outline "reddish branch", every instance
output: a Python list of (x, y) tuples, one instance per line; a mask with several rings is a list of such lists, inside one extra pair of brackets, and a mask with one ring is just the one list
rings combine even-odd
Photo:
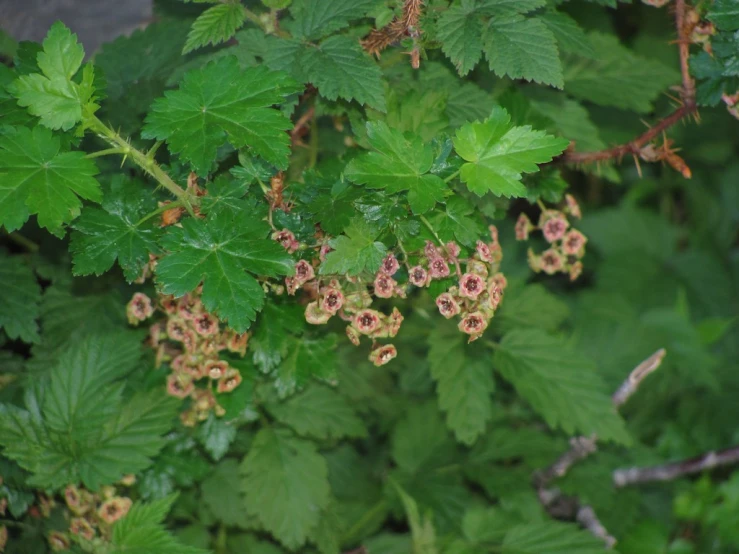
[(614, 484), (619, 487), (658, 481), (670, 481), (683, 476), (697, 473), (717, 467), (739, 463), (739, 445), (724, 450), (711, 452), (689, 459), (646, 468), (635, 467), (627, 469), (614, 470), (613, 477)]
[[(560, 159), (567, 163), (582, 164), (612, 160), (620, 161), (625, 155), (633, 155), (635, 159), (641, 155), (644, 148), (653, 140), (666, 130), (683, 119), (692, 115), (697, 111), (695, 96), (695, 81), (691, 78), (689, 70), (689, 47), (691, 43), (690, 37), (693, 25), (689, 22), (687, 16), (689, 8), (684, 0), (676, 0), (675, 7), (675, 20), (678, 36), (681, 77), (681, 85), (680, 94), (682, 105), (645, 132), (630, 142), (610, 148), (593, 152), (579, 152), (572, 150), (565, 152)], [(669, 157), (669, 153), (664, 155), (665, 159)], [(643, 156), (640, 156), (648, 161), (652, 161)]]
[(405, 0), (402, 15), (396, 18), (383, 28), (372, 30), (368, 36), (362, 41), (362, 46), (368, 53), (378, 56), (385, 48), (407, 36), (413, 38), (414, 46), (410, 53), (413, 67), (417, 68), (420, 63), (420, 49), (416, 43), (421, 34), (419, 23), (422, 10), (423, 0)]

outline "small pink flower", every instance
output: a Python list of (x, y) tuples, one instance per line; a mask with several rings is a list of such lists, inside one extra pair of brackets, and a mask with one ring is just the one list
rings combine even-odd
[(157, 348), (162, 340), (165, 330), (165, 326), (164, 322), (158, 322), (150, 326), (149, 331), (149, 343), (152, 348)]
[(193, 392), (194, 386), (191, 377), (183, 373), (171, 373), (167, 379), (167, 392), (168, 394), (177, 398), (186, 398)]
[(518, 241), (528, 240), (530, 231), (533, 229), (533, 225), (527, 215), (521, 212), (515, 225), (515, 234)]
[(540, 260), (540, 264), (541, 270), (550, 275), (551, 275), (563, 269), (563, 258), (559, 251), (554, 248), (551, 248), (542, 253)]
[(398, 271), (399, 267), (399, 263), (397, 259), (393, 254), (389, 253), (384, 259), (381, 266), (380, 270), (389, 276), (394, 275)]
[(503, 298), (503, 290), (494, 283), (492, 283), (488, 289), (488, 304), (491, 310), (496, 310)]
[(568, 213), (573, 217), (577, 219), (581, 219), (582, 215), (580, 207), (578, 203), (572, 195), (566, 193), (565, 198)]
[(392, 312), (388, 318), (387, 323), (387, 329), (389, 337), (395, 337), (399, 331), (404, 318), (398, 309), (394, 307)]
[(429, 278), (428, 273), (422, 266), (418, 265), (413, 267), (409, 270), (409, 281), (414, 285), (418, 287), (423, 287), (427, 285)]
[(321, 262), (325, 261), (327, 254), (333, 250), (330, 245), (326, 243), (321, 246), (319, 250), (319, 258)]
[(397, 351), (393, 344), (390, 344), (379, 346), (372, 350), (369, 356), (369, 360), (373, 362), (374, 365), (379, 367), (388, 363), (397, 356)]
[(293, 253), (299, 249), (300, 245), (292, 232), (284, 228), (283, 230), (272, 233), (271, 238), (275, 240), (281, 244), (289, 253)]
[(562, 247), (565, 254), (580, 257), (584, 256), (584, 249), (587, 239), (579, 230), (572, 229), (563, 237)]
[(436, 257), (429, 260), (429, 264), (430, 270), (429, 272), (432, 279), (437, 279), (444, 278), (450, 275), (450, 269), (447, 263), (444, 259), (440, 257)]
[(219, 393), (225, 393), (230, 392), (236, 388), (242, 381), (241, 375), (239, 371), (230, 367), (220, 379), (218, 383), (217, 389)]
[(219, 330), (218, 319), (210, 313), (203, 313), (195, 318), (193, 323), (195, 330), (200, 336), (207, 337), (215, 335)]
[(75, 513), (79, 514), (84, 513), (85, 510), (82, 510), (83, 504), (82, 496), (79, 489), (74, 485), (68, 485), (64, 491), (64, 496), (67, 506)]
[(48, 536), (48, 542), (51, 550), (56, 552), (65, 551), (70, 548), (70, 541), (67, 535), (58, 531), (51, 531)]
[(229, 331), (228, 337), (226, 343), (226, 348), (231, 352), (241, 354), (239, 355), (244, 356), (248, 347), (249, 335), (248, 333), (243, 333), (239, 334), (232, 331)]
[(353, 324), (360, 333), (367, 335), (374, 333), (380, 327), (381, 323), (380, 313), (374, 310), (368, 309), (364, 309), (356, 314), (353, 321)]
[(489, 246), (482, 241), (478, 240), (476, 244), (476, 251), (480, 259), (485, 262), (492, 263), (493, 261), (493, 257), (490, 250)]
[(346, 327), (346, 334), (352, 344), (359, 347), (360, 341), (360, 336), (359, 332), (356, 328), (351, 325)]
[(191, 329), (187, 329), (181, 341), (185, 350), (189, 352), (193, 352), (197, 349), (198, 343), (198, 335), (195, 331)]
[(295, 269), (295, 278), (297, 282), (301, 285), (311, 280), (315, 277), (314, 267), (305, 260), (301, 260), (297, 262)]
[(551, 243), (558, 240), (562, 239), (569, 225), (568, 221), (561, 212), (554, 210), (546, 210), (541, 215), (539, 222), (539, 226), (546, 240)]
[(459, 288), (461, 296), (476, 300), (479, 295), (485, 290), (485, 282), (479, 275), (472, 273), (465, 273), (460, 280)]
[(372, 298), (367, 291), (363, 289), (363, 290), (347, 294), (345, 298), (344, 310), (353, 313), (361, 310), (364, 308), (369, 307), (372, 303)]
[(571, 265), (569, 269), (569, 273), (570, 281), (575, 281), (581, 274), (583, 269), (583, 265), (581, 261), (577, 261)]
[(470, 342), (476, 339), (483, 333), (489, 323), (481, 312), (472, 312), (465, 316), (458, 325), (459, 330), (471, 336)]
[(224, 376), (229, 368), (228, 362), (221, 360), (207, 360), (204, 365), (204, 369), (203, 373), (209, 377), (210, 379), (217, 380)]
[(460, 313), (461, 308), (452, 295), (448, 293), (443, 293), (436, 298), (436, 304), (442, 316), (449, 319)]
[(160, 307), (166, 314), (171, 315), (175, 314), (177, 311), (177, 302), (173, 296), (169, 295), (160, 297), (159, 301)]
[(192, 297), (188, 294), (179, 299), (177, 303), (177, 313), (182, 319), (193, 321), (202, 311), (202, 303), (199, 298)]
[(104, 502), (103, 502), (98, 510), (98, 514), (101, 519), (107, 523), (112, 523), (124, 517), (128, 512), (132, 504), (131, 498), (121, 497), (114, 497)]
[(503, 273), (498, 272), (491, 277), (490, 281), (502, 291), (507, 287), (507, 279)]
[(456, 260), (459, 255), (461, 251), (460, 246), (455, 242), (451, 241), (446, 243), (445, 248), (446, 253), (450, 261)]
[(169, 339), (180, 342), (182, 342), (185, 337), (188, 330), (184, 320), (174, 317), (167, 320), (166, 331)]
[(430, 241), (426, 241), (424, 249), (424, 253), (426, 257), (430, 259), (440, 257), (441, 254), (438, 248)]
[(330, 314), (335, 314), (340, 310), (344, 303), (344, 296), (342, 292), (336, 288), (330, 287), (323, 290), (320, 306), (323, 311)]
[(135, 293), (127, 306), (127, 312), (128, 322), (132, 325), (137, 325), (141, 322), (147, 319), (153, 315), (154, 311), (151, 299), (146, 295), (142, 293)]
[(70, 520), (70, 533), (81, 537), (89, 541), (93, 540), (95, 536), (95, 531), (88, 521), (83, 518), (77, 517)]
[(374, 283), (374, 294), (380, 298), (391, 298), (393, 295), (397, 284), (395, 280), (387, 274), (381, 272), (377, 274)]
[(315, 325), (319, 325), (327, 323), (330, 318), (332, 314), (321, 309), (317, 301), (311, 301), (306, 307), (305, 314), (305, 318), (308, 323)]

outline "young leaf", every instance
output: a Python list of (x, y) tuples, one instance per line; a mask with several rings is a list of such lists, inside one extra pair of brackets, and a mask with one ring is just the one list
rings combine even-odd
[(481, 226), (478, 221), (469, 216), (475, 213), (474, 209), (465, 199), (460, 196), (453, 196), (446, 200), (446, 209), (444, 213), (440, 213), (433, 219), (435, 228), (441, 237), (445, 240), (457, 240), (462, 244), (469, 247), (473, 247), (482, 234)]
[(295, 21), (294, 32), (298, 37), (309, 40), (320, 38), (328, 35), (347, 26), (351, 20), (363, 17), (368, 10), (372, 8), (373, 0), (355, 0), (348, 2), (341, 0), (304, 0), (299, 2), (294, 2), (291, 12)]
[(25, 342), (40, 342), (37, 319), (40, 311), (41, 289), (32, 270), (23, 260), (21, 256), (8, 256), (0, 249), (0, 307), (0, 328), (12, 339), (19, 339)]
[(102, 209), (87, 206), (72, 226), (76, 231), (72, 233), (70, 247), (75, 275), (100, 275), (110, 269), (117, 259), (127, 279), (130, 283), (140, 276), (144, 267), (149, 261), (149, 254), (159, 254), (157, 240), (161, 232), (154, 218), (143, 221), (143, 215), (157, 206), (151, 192), (139, 182), (116, 179), (112, 184), (102, 203)]
[(564, 84), (562, 69), (556, 42), (552, 32), (538, 19), (528, 19), (518, 16), (493, 19), (486, 33), (484, 49), (491, 70), (500, 76), (507, 76), (513, 79), (523, 79), (553, 86), (561, 89)]
[(283, 74), (271, 72), (261, 66), (241, 71), (236, 57), (228, 56), (210, 63), (202, 69), (196, 69), (186, 73), (178, 90), (164, 93), (166, 97), (156, 100), (147, 118), (142, 137), (167, 141), (171, 151), (190, 163), (195, 171), (202, 175), (208, 174), (219, 147), (228, 142), (236, 148), (249, 147), (257, 154), (278, 167), (286, 168), (289, 151), (289, 136), (285, 133), (292, 125), (288, 118), (271, 106), (281, 103), (287, 95), (298, 91), (299, 87)]
[(206, 309), (215, 313), (238, 333), (246, 331), (263, 305), (264, 292), (254, 275), (261, 275), (273, 277), (292, 274), (294, 267), (291, 257), (278, 243), (265, 237), (269, 229), (264, 222), (245, 212), (236, 215), (226, 212), (211, 215), (205, 220), (189, 218), (183, 221), (181, 227), (171, 227), (160, 243), (169, 253), (159, 260), (157, 266), (157, 279), (164, 293), (179, 297), (193, 290), (202, 282), (203, 286), (202, 300)]
[(438, 202), (443, 200), (448, 188), (440, 177), (428, 173), (432, 166), (434, 158), (433, 145), (424, 142), (418, 137), (406, 137), (398, 131), (389, 128), (385, 122), (367, 122), (367, 137), (374, 151), (366, 153), (351, 161), (345, 169), (345, 177), (353, 182), (373, 188), (383, 188), (390, 194), (408, 190), (408, 201), (414, 213), (426, 213)]
[(475, 0), (463, 0), (461, 5), (454, 5), (442, 13), (438, 22), (438, 33), (437, 38), (442, 42), (442, 50), (454, 64), (460, 75), (464, 76), (475, 67), (481, 58), (483, 45), (482, 38), (483, 27), (477, 9)]
[(502, 554), (604, 554), (608, 551), (601, 539), (573, 524), (551, 521), (546, 522), (522, 524), (511, 529), (506, 535), (503, 542)]
[(81, 45), (77, 43), (77, 38), (62, 22), (56, 22), (50, 29), (43, 43), (43, 50), (37, 54), (38, 67), (43, 72), (20, 76), (8, 89), (16, 96), (20, 105), (28, 108), (30, 113), (41, 118), (41, 124), (53, 129), (69, 130), (82, 119), (83, 109), (92, 97), (92, 89), (82, 84), (75, 83), (72, 78), (80, 68), (84, 58), (84, 51)]
[(63, 151), (59, 139), (44, 127), (22, 128), (6, 128), (0, 139), (0, 224), (10, 231), (20, 228), (27, 220), (30, 214), (36, 214), (40, 226), (59, 236), (65, 234), (62, 225), (78, 217), (82, 204), (80, 198), (100, 202), (102, 196), (99, 184), (94, 177), (99, 172), (92, 160), (87, 159), (83, 153)]
[(526, 399), (551, 427), (560, 428), (569, 434), (580, 433), (588, 436), (594, 433), (601, 439), (629, 444), (631, 440), (625, 428), (623, 420), (618, 416), (602, 381), (591, 362), (575, 353), (559, 340), (540, 330), (533, 329), (527, 330), (516, 329), (506, 334), (495, 352), (493, 360), (494, 366), (506, 380), (510, 381), (522, 397)]
[(239, 0), (219, 4), (205, 10), (194, 22), (182, 52), (186, 54), (208, 44), (217, 45), (231, 38), (244, 23), (247, 12)]
[(346, 399), (330, 388), (320, 385), (312, 385), (303, 392), (283, 402), (273, 402), (266, 405), (267, 410), (279, 421), (289, 426), (299, 435), (323, 439), (338, 439), (346, 437), (361, 437), (366, 436), (367, 430)]
[(454, 141), (455, 150), (466, 162), (461, 169), (461, 177), (471, 191), (481, 197), (489, 191), (498, 196), (526, 196), (526, 189), (521, 182), (522, 173), (538, 172), (537, 164), (549, 162), (555, 156), (561, 153), (570, 144), (567, 140), (553, 137), (541, 131), (533, 131), (530, 126), (511, 126), (510, 116), (505, 109), (496, 106), (488, 119), (484, 121), (466, 124), (457, 131)]
[(472, 445), (484, 431), (487, 423), (492, 418), (492, 405), (491, 394), (494, 389), (492, 370), (489, 365), (478, 360), (466, 360), (464, 342), (456, 329), (450, 330), (456, 335), (451, 335), (446, 329), (440, 328), (430, 333), (428, 341), (430, 346), (428, 357), (432, 376), (436, 382), (439, 406), (447, 415), (447, 425), (455, 434), (457, 440), (467, 445)]
[(325, 459), (318, 453), (312, 443), (294, 437), (290, 432), (283, 429), (263, 428), (255, 437), (248, 455), (241, 464), (242, 484), (246, 499), (246, 507), (249, 513), (257, 517), (264, 527), (290, 549), (295, 549), (303, 545), (312, 529), (318, 525), (321, 510), (327, 507), (329, 500), (328, 470)]
[(329, 244), (333, 249), (326, 257), (319, 270), (321, 275), (341, 274), (358, 275), (364, 271), (375, 272), (379, 268), (387, 248), (380, 242), (375, 240), (379, 233), (368, 222), (361, 218), (356, 218), (345, 231), (347, 235), (342, 235), (331, 240)]
[(319, 339), (293, 338), (283, 360), (277, 368), (275, 385), (280, 397), (286, 397), (309, 383), (311, 379), (316, 378), (324, 380), (334, 380), (336, 375), (336, 361), (334, 352), (336, 348), (336, 336), (330, 335)]

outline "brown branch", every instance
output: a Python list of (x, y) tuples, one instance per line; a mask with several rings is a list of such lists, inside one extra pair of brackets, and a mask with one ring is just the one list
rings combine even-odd
[(373, 29), (362, 42), (363, 48), (372, 55), (379, 56), (382, 51), (390, 45), (401, 40), (405, 36), (413, 37), (414, 47), (410, 53), (413, 67), (417, 68), (420, 62), (420, 52), (417, 42), (421, 32), (419, 24), (423, 4), (423, 0), (405, 0), (402, 15), (393, 19), (389, 24), (380, 29)]
[(605, 544), (607, 549), (611, 549), (617, 542), (616, 538), (612, 536), (602, 524), (591, 506), (586, 505), (580, 507), (577, 513), (576, 518), (577, 522), (584, 528), (591, 532), (596, 537), (602, 540)]
[(681, 78), (680, 94), (682, 105), (642, 134), (630, 142), (599, 151), (589, 152), (579, 152), (569, 149), (558, 159), (566, 163), (582, 164), (612, 160), (621, 161), (625, 155), (640, 156), (644, 147), (666, 130), (685, 118), (694, 114), (697, 110), (695, 95), (695, 81), (691, 78), (689, 70), (689, 47), (691, 43), (691, 36), (692, 26), (688, 20), (687, 15), (689, 9), (684, 0), (676, 0), (675, 9), (675, 21), (678, 37)]
[(619, 469), (613, 472), (613, 479), (615, 486), (620, 487), (658, 481), (670, 481), (686, 475), (690, 475), (718, 467), (739, 463), (739, 445), (723, 450), (709, 452), (700, 456), (684, 460), (646, 468), (634, 467), (626, 469)]

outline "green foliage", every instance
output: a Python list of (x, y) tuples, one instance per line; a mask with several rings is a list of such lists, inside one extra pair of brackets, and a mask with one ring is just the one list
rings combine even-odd
[(333, 249), (326, 257), (325, 263), (321, 265), (321, 274), (343, 274), (356, 275), (364, 271), (374, 272), (378, 269), (386, 252), (386, 248), (383, 243), (376, 240), (379, 234), (373, 226), (361, 219), (355, 219), (345, 230), (345, 234), (331, 240), (330, 245)]
[(21, 339), (25, 342), (39, 342), (40, 338), (37, 320), (39, 313), (39, 306), (41, 295), (41, 290), (32, 269), (17, 256), (9, 256), (0, 250), (0, 302), (4, 306), (0, 316), (0, 326), (10, 339)]
[(232, 37), (243, 24), (246, 16), (245, 8), (238, 1), (230, 1), (213, 6), (204, 11), (194, 22), (183, 49), (184, 54), (208, 44), (216, 45)]

